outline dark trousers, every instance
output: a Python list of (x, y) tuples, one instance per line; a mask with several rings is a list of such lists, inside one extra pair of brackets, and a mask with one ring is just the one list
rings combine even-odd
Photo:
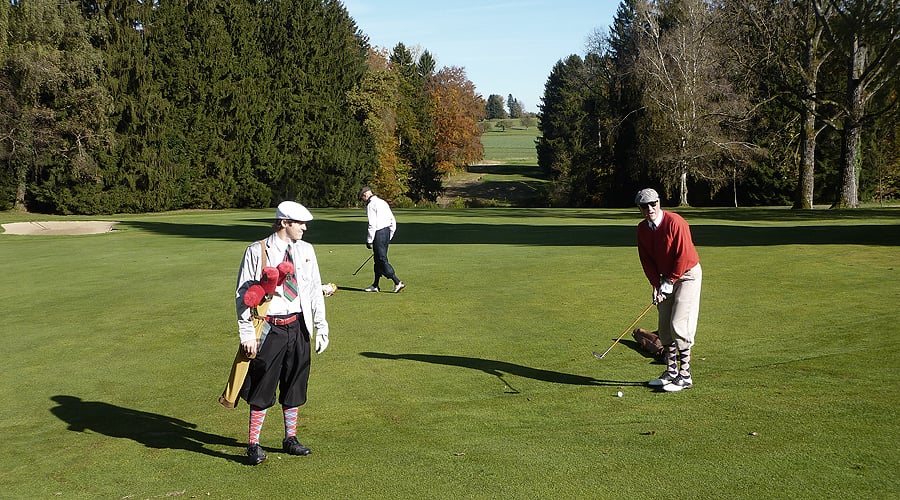
[(250, 363), (247, 376), (240, 395), (251, 405), (264, 409), (275, 405), (276, 388), (279, 394), (278, 402), (285, 407), (296, 407), (305, 404), (310, 370), (310, 346), (309, 335), (301, 314), (298, 320), (286, 325), (272, 325), (256, 357)]
[(376, 231), (372, 246), (374, 257), (374, 283), (377, 287), (382, 276), (392, 280), (396, 285), (400, 281), (397, 277), (393, 268), (388, 259), (388, 249), (390, 242), (390, 228), (386, 227)]

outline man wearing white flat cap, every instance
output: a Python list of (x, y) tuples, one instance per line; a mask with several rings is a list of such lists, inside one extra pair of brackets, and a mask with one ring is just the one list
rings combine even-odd
[(661, 210), (659, 195), (654, 189), (647, 188), (638, 192), (635, 199), (644, 219), (638, 225), (638, 251), (643, 270), (653, 289), (652, 300), (658, 309), (658, 334), (665, 349), (667, 369), (660, 377), (647, 383), (652, 387), (659, 388), (666, 392), (676, 392), (694, 386), (690, 370), (691, 351), (697, 327), (701, 292), (702, 272), (697, 251), (694, 246), (689, 225), (679, 214)]
[[(271, 235), (248, 246), (244, 254), (237, 280), (236, 301), (240, 342), (248, 358), (252, 358), (240, 395), (250, 405), (249, 434), (247, 453), (251, 465), (257, 465), (267, 458), (260, 444), (260, 434), (267, 409), (275, 404), (276, 392), (283, 412), (285, 432), (282, 444), (283, 451), (291, 455), (309, 455), (310, 449), (299, 443), (296, 436), (298, 407), (306, 403), (310, 364), (310, 343), (314, 339), (316, 352), (321, 353), (327, 348), (329, 340), (321, 278), (314, 249), (309, 243), (302, 241), (302, 237), (313, 216), (303, 205), (292, 201), (285, 201), (278, 205)], [(278, 267), (283, 262), (290, 262), (294, 272), (286, 274), (271, 296), (264, 318), (261, 337), (258, 341), (252, 317), (253, 310), (244, 303), (243, 296), (249, 287), (262, 281), (262, 267)]]

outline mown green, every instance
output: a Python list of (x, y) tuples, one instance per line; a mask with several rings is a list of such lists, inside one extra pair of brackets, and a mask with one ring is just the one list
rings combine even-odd
[[(329, 350), (313, 359), (309, 404), (300, 409), (300, 440), (314, 450), (310, 457), (287, 457), (279, 451), (282, 421), (276, 406), (269, 414), (261, 437), (270, 459), (258, 467), (243, 465), (248, 406), (228, 411), (217, 404), (237, 342), (233, 306), (234, 279), (245, 245), (268, 234), (271, 211), (199, 211), (120, 216), (116, 232), (82, 236), (24, 236), (0, 234), (0, 254), (6, 277), (0, 288), (8, 306), (0, 426), (0, 496), (10, 498), (673, 498), (893, 498), (900, 489), (897, 368), (900, 364), (897, 249), (900, 244), (899, 209), (797, 212), (784, 209), (686, 209), (704, 267), (703, 302), (693, 366), (696, 387), (678, 394), (658, 394), (641, 385), (663, 369), (635, 350), (628, 336), (601, 361), (590, 353), (605, 350), (648, 304), (651, 296), (635, 253), (634, 210), (518, 209), (396, 210), (399, 226), (390, 257), (407, 288), (399, 295), (358, 291), (371, 282), (370, 267), (351, 275), (367, 257), (362, 210), (317, 210), (305, 238), (316, 246), (323, 277), (343, 289), (326, 300), (332, 333)], [(4, 212), (0, 223), (37, 218)], [(638, 325), (654, 328), (653, 312)]]

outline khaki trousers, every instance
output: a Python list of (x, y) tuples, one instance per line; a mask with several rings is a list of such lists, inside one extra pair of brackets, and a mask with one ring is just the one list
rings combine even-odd
[(673, 293), (665, 300), (658, 304), (658, 334), (663, 345), (677, 344), (679, 351), (689, 350), (694, 343), (698, 320), (701, 293), (702, 271), (699, 263), (684, 274), (674, 286)]

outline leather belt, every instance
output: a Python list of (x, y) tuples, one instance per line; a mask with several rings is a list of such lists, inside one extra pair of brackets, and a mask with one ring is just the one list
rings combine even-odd
[(265, 321), (271, 324), (281, 326), (290, 324), (298, 320), (300, 314), (296, 314), (286, 317), (278, 317), (266, 316)]

